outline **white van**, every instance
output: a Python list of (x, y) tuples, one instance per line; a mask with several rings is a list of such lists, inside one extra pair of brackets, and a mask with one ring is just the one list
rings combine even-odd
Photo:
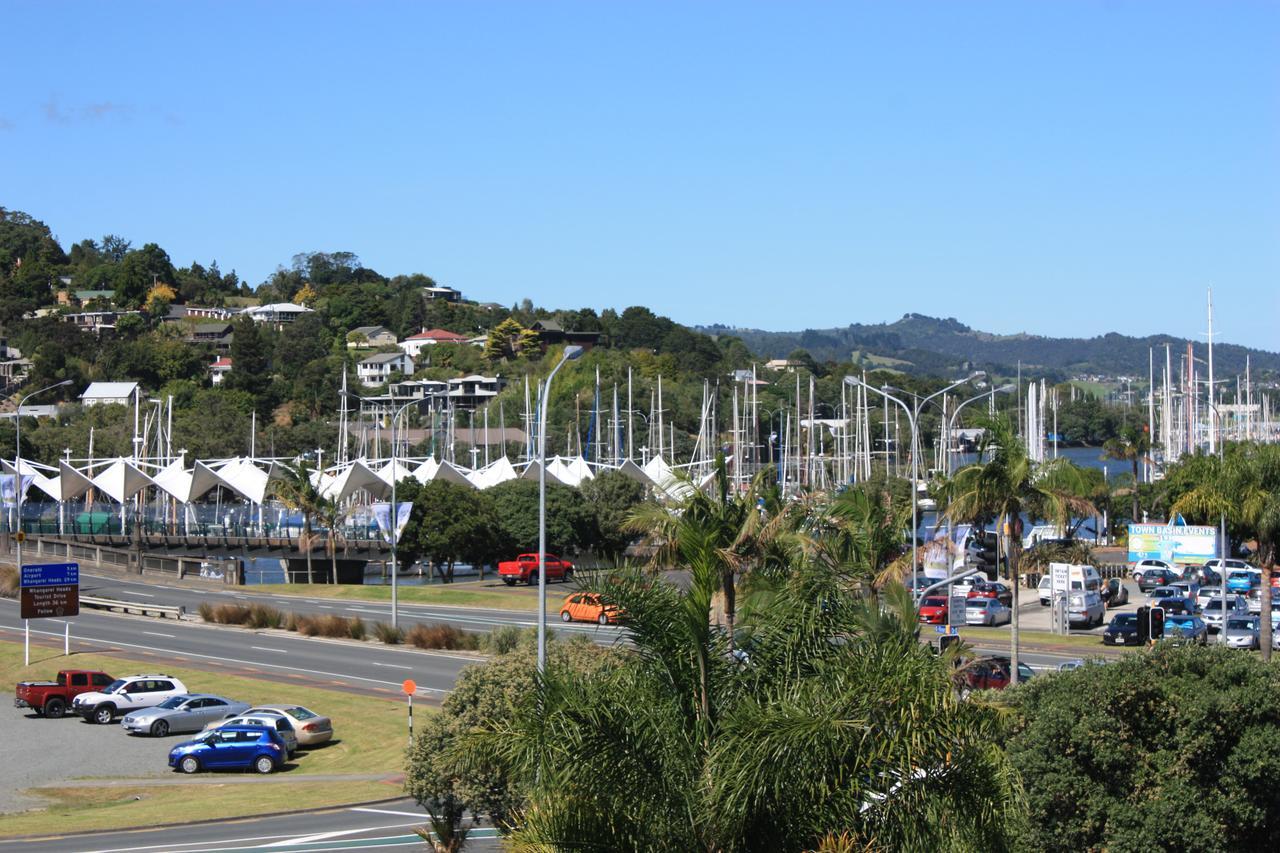
[[(1102, 585), (1101, 576), (1095, 567), (1088, 565), (1069, 565), (1069, 588), (1071, 592), (1091, 592), (1100, 593)], [(1053, 567), (1064, 565), (1051, 562), (1049, 570), (1041, 579), (1038, 588), (1041, 604), (1048, 607), (1051, 602)]]

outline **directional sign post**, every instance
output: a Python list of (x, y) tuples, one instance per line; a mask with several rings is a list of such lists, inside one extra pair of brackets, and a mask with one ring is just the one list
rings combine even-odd
[[(35, 618), (64, 618), (79, 615), (79, 567), (77, 563), (51, 564), (23, 565), (20, 570), (20, 617), (24, 620), (25, 648), (25, 665), (29, 665), (29, 620)], [(69, 655), (69, 622), (64, 622), (64, 655)]]

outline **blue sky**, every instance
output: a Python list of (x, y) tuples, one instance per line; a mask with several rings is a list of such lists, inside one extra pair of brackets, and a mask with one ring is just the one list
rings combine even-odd
[(680, 321), (789, 329), (890, 321), (910, 311), (953, 317), (984, 330), (1050, 334), (1201, 333), (1205, 287), (1214, 286), (1217, 325), (1226, 339), (1275, 350), (1280, 297), (1280, 4), (1269, 2), (1020, 2), (756, 3), (6, 3), (6, 84), (0, 88), (0, 203), (48, 221), (65, 244), (110, 232), (163, 246), (177, 264), (215, 260), (256, 284), (302, 250), (352, 251), (383, 274), (424, 272), (483, 301), (597, 308), (645, 304)]

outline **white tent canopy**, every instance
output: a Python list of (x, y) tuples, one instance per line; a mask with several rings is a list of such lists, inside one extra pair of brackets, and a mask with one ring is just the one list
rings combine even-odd
[(363, 460), (358, 460), (351, 463), (320, 487), (322, 496), (330, 500), (342, 501), (361, 490), (367, 491), (375, 497), (386, 497), (390, 491), (390, 484), (367, 466)]
[(518, 476), (514, 468), (506, 457), (501, 457), (484, 467), (470, 472), (467, 476), (468, 480), (478, 489), (485, 489), (516, 478)]
[(569, 486), (576, 487), (586, 480), (592, 479), (593, 475), (587, 462), (580, 456), (568, 458), (564, 458), (557, 456), (547, 466), (548, 474), (553, 476), (559, 481)]
[(153, 480), (130, 461), (119, 457), (98, 474), (92, 478), (93, 485), (113, 500), (122, 504), (142, 490), (154, 484)]
[(156, 474), (152, 479), (157, 487), (181, 503), (188, 504), (220, 485), (227, 485), (216, 473), (202, 462), (196, 461), (191, 470), (186, 470), (182, 459), (179, 458)]
[(377, 471), (377, 474), (389, 487), (393, 481), (397, 483), (414, 475), (414, 471), (398, 460), (388, 463)]

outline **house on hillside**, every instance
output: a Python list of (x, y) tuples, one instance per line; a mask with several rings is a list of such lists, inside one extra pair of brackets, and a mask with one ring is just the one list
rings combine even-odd
[(426, 300), (431, 301), (443, 301), (457, 303), (462, 301), (462, 295), (461, 291), (450, 287), (443, 286), (423, 287), (423, 295)]
[(804, 366), (803, 363), (786, 359), (772, 359), (764, 364), (766, 369), (785, 372), (792, 373), (799, 368)]
[(199, 323), (192, 327), (185, 338), (188, 343), (199, 343), (210, 344), (217, 350), (222, 352), (229, 351), (233, 336), (233, 327), (230, 322), (221, 322)]
[(216, 359), (208, 368), (211, 383), (214, 387), (221, 385), (225, 377), (232, 370), (232, 358), (223, 356)]
[(445, 343), (461, 344), (470, 341), (467, 336), (440, 329), (425, 329), (420, 332), (406, 338), (398, 344), (402, 351), (415, 360), (419, 357), (424, 347)]
[(92, 382), (80, 396), (81, 403), (86, 407), (101, 405), (131, 405), (136, 403), (140, 392), (140, 385), (136, 382)]
[(550, 346), (561, 344), (576, 345), (581, 346), (586, 350), (592, 349), (599, 341), (602, 333), (587, 331), (566, 331), (556, 320), (537, 320), (530, 328), (538, 334), (539, 340), (544, 351)]
[(464, 377), (448, 380), (447, 402), (457, 409), (474, 410), (494, 399), (505, 385), (507, 381), (500, 376), (488, 377), (477, 375), (470, 375)]
[(367, 386), (375, 386), (389, 381), (393, 374), (398, 372), (405, 375), (411, 375), (414, 370), (413, 358), (403, 352), (383, 352), (374, 354), (363, 359), (357, 363), (357, 376), (362, 383)]
[(285, 302), (287, 303), (275, 303), (247, 308), (242, 312), (256, 323), (268, 323), (279, 326), (293, 322), (298, 317), (306, 313), (312, 313), (313, 309), (304, 306)]
[(374, 348), (396, 345), (397, 341), (394, 333), (382, 326), (364, 326), (353, 329), (347, 336), (347, 349)]

